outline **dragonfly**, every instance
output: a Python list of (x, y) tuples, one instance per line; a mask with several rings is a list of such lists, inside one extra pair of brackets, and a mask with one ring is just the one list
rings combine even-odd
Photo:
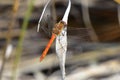
[[(48, 43), (45, 49), (40, 57), (40, 61), (42, 61), (45, 57), (48, 52), (49, 49), (56, 37), (56, 53), (58, 57), (60, 65), (60, 68), (62, 72), (62, 80), (65, 80), (65, 63), (67, 48), (67, 28), (68, 16), (70, 12), (71, 6), (71, 0), (69, 0), (69, 2), (67, 8), (63, 17), (62, 20), (61, 20), (57, 23), (55, 24), (52, 30), (52, 33), (51, 38)], [(38, 26), (37, 31), (39, 31), (40, 25), (41, 20), (42, 22), (42, 18), (48, 5), (51, 0), (49, 0), (46, 4), (41, 15), (40, 19), (38, 23)]]
[[(70, 11), (71, 5), (71, 1), (69, 0), (69, 3), (64, 15), (62, 19), (63, 20), (61, 20), (57, 23), (55, 24), (52, 30), (52, 33), (51, 38), (48, 43), (45, 49), (40, 57), (40, 61), (42, 61), (45, 57), (48, 52), (48, 51), (50, 48), (52, 44), (56, 37), (56, 52), (58, 53), (60, 51), (66, 52), (67, 47), (66, 49), (67, 45), (67, 36), (66, 32), (67, 30), (67, 26), (68, 16)], [(38, 23), (37, 31), (38, 33), (41, 26), (40, 25), (43, 17), (45, 13), (45, 11), (47, 7), (51, 0), (49, 0), (46, 4), (44, 8)]]

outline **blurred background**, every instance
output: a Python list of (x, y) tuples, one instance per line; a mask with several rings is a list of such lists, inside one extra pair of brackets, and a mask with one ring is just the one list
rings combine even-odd
[[(16, 75), (18, 80), (61, 80), (61, 75), (60, 77), (61, 72), (59, 66), (59, 62), (56, 56), (55, 49), (55, 42), (51, 47), (46, 58), (41, 62), (39, 62), (39, 58), (43, 51), (50, 38), (51, 34), (51, 30), (55, 23), (61, 20), (67, 7), (68, 0), (52, 0), (48, 6), (41, 22), (41, 27), (39, 32), (37, 32), (37, 25), (43, 9), (48, 0), (0, 0), (0, 80), (13, 80), (13, 76)], [(68, 49), (66, 57), (66, 80), (120, 80), (120, 67), (119, 69), (120, 63), (119, 61), (120, 57), (120, 5), (116, 1), (112, 0), (71, 0), (72, 2), (71, 9), (68, 21), (68, 45)], [(13, 73), (16, 72), (18, 73)]]

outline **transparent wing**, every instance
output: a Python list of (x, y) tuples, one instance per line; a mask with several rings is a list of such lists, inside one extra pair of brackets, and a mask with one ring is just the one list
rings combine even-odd
[(51, 10), (51, 5), (52, 7), (51, 3), (52, 4), (50, 1), (52, 0), (49, 0), (46, 4), (42, 12), (38, 23), (37, 32), (40, 30), (38, 29), (42, 29), (45, 33), (47, 35), (50, 37), (51, 35), (53, 24), (53, 18)]
[[(51, 13), (49, 9), (49, 7), (45, 12), (44, 16), (43, 14), (43, 19), (41, 21), (40, 25), (40, 29), (42, 29), (46, 35), (51, 36), (51, 32), (52, 22), (51, 24), (52, 20), (50, 14), (51, 16)], [(51, 22), (50, 23), (50, 21), (51, 21)]]

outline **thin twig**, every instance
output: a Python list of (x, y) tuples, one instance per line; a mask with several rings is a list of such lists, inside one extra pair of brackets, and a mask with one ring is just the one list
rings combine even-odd
[(27, 28), (29, 19), (33, 8), (33, 4), (35, 0), (30, 0), (30, 2), (28, 6), (28, 9), (25, 15), (25, 17), (23, 23), (21, 32), (19, 41), (17, 47), (14, 61), (13, 67), (12, 80), (16, 80), (17, 70), (19, 64), (20, 58), (22, 54), (22, 45), (24, 38)]

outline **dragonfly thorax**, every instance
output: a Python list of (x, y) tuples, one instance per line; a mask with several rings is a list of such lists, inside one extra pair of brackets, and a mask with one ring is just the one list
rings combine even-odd
[(63, 21), (61, 21), (56, 24), (55, 25), (53, 28), (52, 34), (53, 33), (57, 35), (59, 35), (63, 29), (65, 27), (66, 27), (67, 24)]

